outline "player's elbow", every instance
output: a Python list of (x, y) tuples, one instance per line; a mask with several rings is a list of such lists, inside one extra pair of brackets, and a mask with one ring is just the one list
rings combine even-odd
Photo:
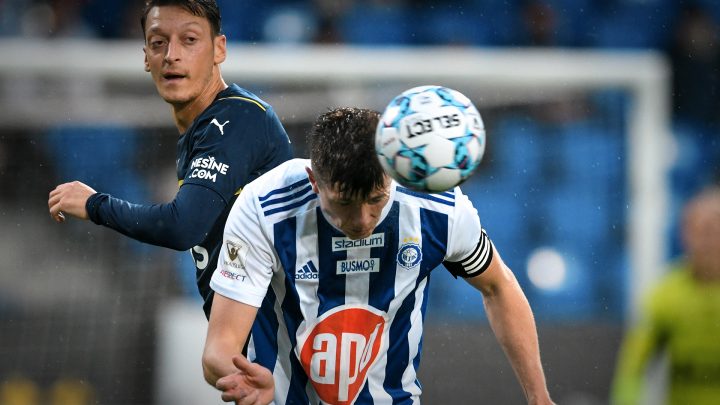
[(216, 368), (217, 361), (216, 357), (209, 353), (206, 348), (202, 356), (202, 362), (203, 376), (207, 383), (214, 387), (217, 381), (221, 377), (217, 375)]
[(177, 237), (174, 241), (172, 241), (168, 247), (175, 250), (180, 251), (186, 251), (200, 244), (204, 239), (204, 237), (192, 235), (182, 235)]
[(204, 241), (208, 234), (204, 229), (198, 229), (198, 227), (193, 225), (194, 226), (175, 226), (168, 230), (167, 235), (171, 235), (173, 236), (168, 238), (166, 247), (180, 251), (186, 251), (200, 244)]

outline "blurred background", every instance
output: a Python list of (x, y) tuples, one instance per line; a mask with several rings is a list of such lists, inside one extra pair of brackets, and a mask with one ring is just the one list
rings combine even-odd
[[(274, 106), (294, 143), (296, 155), (305, 157), (304, 136), (314, 118), (329, 108), (350, 105), (382, 110), (393, 96), (415, 85), (440, 84), (458, 89), (472, 99), (485, 119), (488, 147), (480, 169), (463, 187), (478, 210), (483, 224), (525, 290), (537, 318), (543, 361), (551, 394), (559, 404), (606, 404), (617, 352), (626, 325), (634, 318), (637, 298), (681, 252), (677, 232), (678, 210), (691, 194), (720, 178), (720, 2), (709, 0), (313, 0), (219, 0), (230, 56), (223, 66), (225, 79), (251, 90)], [(47, 194), (58, 183), (78, 179), (101, 191), (138, 203), (168, 202), (176, 192), (175, 153), (177, 134), (167, 105), (158, 97), (150, 77), (143, 70), (140, 0), (0, 0), (0, 389), (0, 404), (220, 404), (219, 396), (201, 380), (200, 357), (206, 324), (196, 292), (191, 254), (141, 244), (85, 221), (52, 222), (47, 212)], [(421, 378), (425, 403), (524, 403), (522, 392), (487, 323), (479, 293), (439, 268), (431, 282)]]

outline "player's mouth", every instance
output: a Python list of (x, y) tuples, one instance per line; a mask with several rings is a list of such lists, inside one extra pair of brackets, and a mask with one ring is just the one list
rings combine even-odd
[(360, 239), (365, 238), (371, 235), (373, 229), (364, 230), (360, 229), (353, 229), (351, 230), (346, 230), (346, 236), (347, 236), (351, 239)]
[(180, 81), (186, 77), (185, 75), (179, 73), (171, 72), (167, 72), (169, 73), (164, 73), (162, 76), (164, 81), (168, 83), (176, 83)]

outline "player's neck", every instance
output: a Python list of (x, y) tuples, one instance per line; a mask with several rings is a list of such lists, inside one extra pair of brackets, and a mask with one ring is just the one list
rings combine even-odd
[(184, 134), (194, 121), (214, 100), (218, 93), (228, 87), (222, 78), (218, 75), (216, 79), (211, 82), (202, 92), (198, 97), (186, 103), (178, 104), (172, 104), (173, 117), (180, 134)]

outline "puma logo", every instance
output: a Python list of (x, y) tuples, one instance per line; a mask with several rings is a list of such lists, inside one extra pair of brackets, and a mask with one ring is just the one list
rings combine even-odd
[(213, 119), (210, 123), (216, 125), (219, 129), (221, 133), (221, 135), (224, 135), (224, 131), (223, 127), (228, 123), (229, 123), (229, 120), (224, 122), (225, 123), (221, 124), (216, 120), (218, 119), (214, 118)]

